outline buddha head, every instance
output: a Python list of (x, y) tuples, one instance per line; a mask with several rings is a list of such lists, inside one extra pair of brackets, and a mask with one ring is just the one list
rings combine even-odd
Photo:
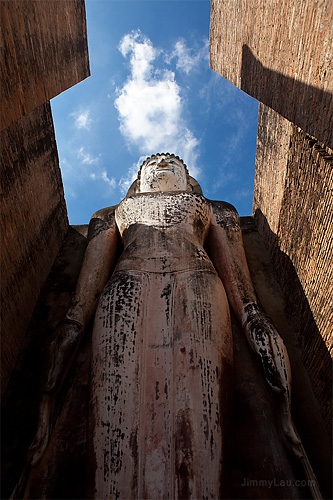
[(194, 178), (190, 177), (186, 164), (176, 155), (168, 153), (157, 153), (147, 158), (142, 164), (139, 170), (137, 178), (128, 190), (127, 197), (140, 193), (159, 192), (172, 192), (188, 191), (203, 195), (200, 186)]
[(139, 192), (143, 193), (147, 192), (168, 191), (186, 191), (189, 186), (189, 176), (187, 168), (183, 161), (177, 155), (166, 153), (162, 153), (160, 154), (153, 155), (145, 160), (141, 166), (138, 174), (139, 188)]

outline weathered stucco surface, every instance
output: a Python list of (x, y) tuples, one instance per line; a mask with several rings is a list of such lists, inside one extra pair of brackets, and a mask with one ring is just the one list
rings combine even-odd
[(59, 165), (50, 105), (45, 104), (11, 126), (1, 132), (2, 153), (1, 158), (1, 187), (2, 191), (1, 210), (1, 247), (2, 251), (1, 266), (1, 341), (2, 345), (1, 356), (2, 388), (4, 388), (15, 362), (18, 350), (39, 295), (42, 285), (50, 270), (68, 226), (67, 213)]
[[(7, 431), (3, 433), (1, 460), (2, 498), (9, 498), (24, 466), (27, 450), (32, 441), (36, 429), (46, 349), (56, 326), (68, 309), (80, 270), (86, 245), (86, 238), (70, 226), (54, 264), (42, 290), (26, 334), (21, 343), (21, 347), (17, 362), (2, 401), (2, 426)], [(56, 442), (60, 436), (62, 453), (66, 448), (66, 454), (59, 460), (59, 449), (55, 450), (52, 445), (51, 461), (45, 474), (37, 483), (34, 498), (43, 498), (43, 490), (46, 490), (46, 499), (52, 490), (51, 496), (55, 498), (85, 498), (85, 486), (82, 478), (86, 465), (86, 432), (88, 420), (89, 358), (86, 353), (86, 347), (82, 346), (74, 370), (69, 374), (68, 381), (58, 399), (56, 412), (58, 416), (66, 397), (71, 402), (65, 404), (61, 420), (65, 419), (65, 426), (55, 433)], [(75, 404), (75, 417), (70, 421), (65, 417), (68, 404)], [(67, 394), (78, 368), (81, 373), (74, 385), (74, 397), (72, 388)]]
[(280, 114), (332, 148), (333, 144), (333, 109), (332, 94), (333, 90), (332, 57), (332, 23), (333, 5), (330, 0), (309, 0), (298, 2), (287, 0), (276, 1), (272, 0), (211, 0), (210, 56), (211, 68), (256, 99), (271, 107)]
[(92, 345), (92, 376), (91, 385), (93, 417), (92, 436), (96, 463), (93, 497), (104, 498), (111, 495), (116, 498), (183, 498), (220, 497), (222, 489), (221, 480), (224, 445), (223, 419), (229, 413), (226, 395), (230, 393), (232, 354), (230, 319), (228, 303), (223, 286), (203, 247), (212, 217), (212, 207), (202, 196), (187, 192), (173, 193), (140, 193), (122, 201), (115, 211), (115, 217), (124, 248), (113, 275), (104, 290), (95, 315)]
[(49, 100), (55, 96), (89, 75), (89, 68), (84, 0), (59, 0), (41, 1), (19, 0), (1, 0), (1, 42), (2, 52), (1, 63), (1, 168), (2, 199), (1, 220), (1, 243), (3, 251), (1, 262), (2, 294), (1, 299), (1, 389), (5, 389), (23, 337), (44, 281), (49, 272), (67, 229), (68, 222)]
[(331, 428), (332, 409), (331, 400), (331, 364), (333, 335), (332, 330), (333, 312), (332, 308), (333, 286), (333, 221), (332, 212), (333, 202), (332, 151), (302, 131), (266, 106), (260, 104), (259, 113), (254, 199), (253, 209), (258, 227), (265, 240), (287, 299), (288, 307), (302, 352), (304, 363), (310, 375), (315, 393), (321, 405), (321, 410), (329, 432)]
[(1, 129), (6, 127), (44, 103), (90, 75), (89, 64), (84, 0), (49, 0), (45, 1), (17, 0), (1, 0), (1, 45), (3, 51), (0, 64), (2, 78), (1, 85)]
[(292, 131), (292, 123), (285, 119), (280, 115), (269, 108), (260, 103), (258, 117), (258, 130), (256, 152), (256, 163), (254, 189), (254, 210), (261, 209), (269, 222), (271, 230), (276, 234), (278, 227), (279, 216), (283, 200), (289, 152), (290, 138)]

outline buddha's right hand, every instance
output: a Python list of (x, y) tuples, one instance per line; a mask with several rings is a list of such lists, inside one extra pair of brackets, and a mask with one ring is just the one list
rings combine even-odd
[(44, 454), (48, 444), (51, 432), (53, 412), (54, 409), (55, 395), (43, 394), (39, 409), (39, 414), (37, 432), (35, 437), (32, 443), (29, 448), (28, 453), (28, 461), (32, 467), (36, 465), (40, 460)]
[(48, 349), (46, 377), (43, 387), (43, 392), (47, 394), (51, 394), (57, 391), (60, 387), (71, 365), (71, 363), (79, 345), (82, 332), (82, 326), (76, 321), (65, 319), (56, 328), (55, 333)]
[(58, 325), (48, 348), (46, 364), (46, 373), (42, 391), (43, 393), (39, 408), (39, 413), (37, 431), (36, 435), (28, 451), (28, 460), (31, 466), (36, 465), (43, 456), (49, 442), (53, 425), (53, 417), (56, 395), (71, 365), (71, 362), (76, 352), (81, 335), (82, 329), (81, 325), (75, 321), (65, 319)]

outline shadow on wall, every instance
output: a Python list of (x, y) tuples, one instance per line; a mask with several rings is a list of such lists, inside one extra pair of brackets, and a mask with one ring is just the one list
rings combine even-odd
[(302, 360), (310, 378), (314, 392), (319, 402), (320, 408), (320, 412), (322, 416), (328, 433), (331, 434), (332, 404), (332, 361), (326, 345), (318, 329), (310, 307), (293, 264), (289, 257), (279, 249), (278, 236), (272, 232), (266, 218), (259, 208), (257, 209), (254, 216), (257, 227), (265, 242), (276, 270), (278, 279), (286, 300), (286, 312), (292, 323), (302, 355)]
[(331, 148), (333, 147), (333, 103), (332, 94), (289, 77), (265, 67), (254, 55), (248, 45), (243, 45), (242, 52), (241, 83), (241, 89), (245, 92), (266, 105), (272, 108), (281, 115), (324, 143)]
[[(81, 267), (86, 246), (86, 238), (70, 227), (51, 271), (46, 281), (24, 339), (18, 359), (2, 401), (2, 425), (5, 430), (2, 436), (1, 477), (1, 498), (9, 498), (23, 470), (27, 451), (36, 433), (36, 429), (43, 373), (45, 373), (45, 359), (48, 345), (54, 333), (56, 325), (64, 316), (70, 304), (71, 299)], [(56, 476), (52, 477), (54, 498), (66, 498), (61, 495), (67, 490), (68, 498), (84, 498), (84, 482), (81, 477), (85, 470), (85, 436), (88, 413), (87, 405), (88, 383), (85, 379), (89, 373), (89, 357), (85, 341), (78, 358), (57, 398), (56, 415), (60, 412), (70, 386), (77, 372), (81, 370), (81, 378), (74, 401), (80, 406), (76, 413), (81, 419), (70, 420), (66, 432), (67, 442), (70, 435), (74, 435), (80, 445), (70, 450), (70, 466), (64, 458), (57, 465), (57, 471), (61, 476), (61, 480)], [(72, 485), (74, 481), (77, 488), (73, 493)], [(41, 489), (38, 493), (42, 492), (43, 482), (40, 477)], [(41, 498), (41, 493), (34, 497)], [(59, 485), (64, 489), (59, 491)]]
[[(288, 351), (292, 369), (292, 411), (294, 419), (310, 461), (316, 475), (325, 498), (332, 498), (332, 486), (330, 480), (332, 459), (330, 441), (320, 411), (319, 403), (314, 394), (308, 373), (302, 360), (302, 352), (298, 345), (294, 326), (288, 313), (287, 301), (278, 283), (281, 267), (275, 263), (269, 254), (269, 246), (276, 236), (270, 231), (271, 241), (261, 235), (252, 217), (242, 217), (241, 222), (245, 251), (256, 292), (263, 308), (273, 321), (284, 341)], [(293, 266), (289, 258), (283, 254), (290, 263), (285, 269), (287, 278), (290, 274), (290, 270)], [(289, 305), (298, 307), (293, 295), (290, 293)], [(275, 497), (272, 491), (268, 498), (282, 498), (282, 488)], [(300, 284), (296, 275), (299, 289), (302, 291)], [(266, 219), (262, 216), (263, 220), (268, 227)], [(330, 392), (325, 397), (328, 401)], [(317, 337), (322, 341), (319, 332)], [(235, 355), (235, 364), (237, 359)]]

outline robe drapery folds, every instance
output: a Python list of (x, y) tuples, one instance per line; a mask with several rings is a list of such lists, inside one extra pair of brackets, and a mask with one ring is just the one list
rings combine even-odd
[[(209, 203), (201, 196), (188, 193), (178, 195), (136, 196), (125, 200), (116, 213), (116, 220), (124, 239), (124, 251), (116, 270), (102, 293), (96, 313), (93, 331), (91, 400), (94, 426), (93, 440), (95, 471), (95, 498), (220, 498), (222, 485), (224, 416), (228, 414), (232, 364), (232, 344), (229, 306), (223, 285), (202, 246), (211, 214)], [(160, 241), (159, 249), (146, 247), (147, 259), (146, 264), (135, 265), (143, 247), (138, 242), (138, 231)], [(158, 218), (144, 210), (148, 200), (152, 209), (157, 206), (154, 200), (158, 202)], [(190, 253), (183, 255), (182, 247), (190, 246)], [(163, 256), (168, 257), (168, 265), (163, 267)]]

